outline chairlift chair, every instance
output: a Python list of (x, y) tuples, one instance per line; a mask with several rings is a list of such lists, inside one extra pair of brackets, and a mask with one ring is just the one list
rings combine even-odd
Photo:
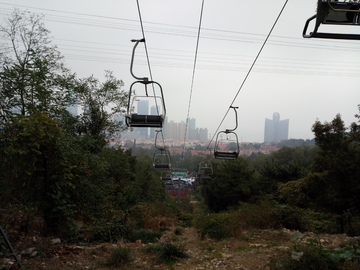
[[(130, 87), (128, 101), (127, 112), (125, 116), (125, 120), (128, 127), (148, 127), (159, 128), (163, 127), (163, 123), (165, 118), (166, 112), (165, 104), (164, 100), (163, 91), (161, 85), (155, 81), (151, 81), (146, 77), (141, 78), (134, 75), (133, 70), (133, 66), (135, 51), (136, 48), (140, 42), (145, 42), (145, 38), (140, 40), (132, 40), (135, 44), (133, 49), (131, 62), (130, 71), (132, 75), (137, 81), (133, 82)], [(150, 106), (155, 106), (156, 110), (156, 114), (150, 114), (147, 112), (139, 112), (137, 107), (138, 101), (147, 101)], [(145, 89), (145, 94), (139, 95), (135, 94), (134, 85), (141, 84)], [(153, 94), (150, 94), (148, 90), (148, 86), (151, 86)]]
[(200, 162), (198, 171), (197, 176), (195, 183), (198, 185), (199, 185), (203, 184), (204, 180), (211, 179), (213, 174), (213, 168), (211, 163), (204, 162)]
[[(360, 40), (360, 34), (334, 33), (318, 32), (318, 29), (321, 24), (328, 25), (347, 25), (360, 26), (360, 0), (318, 0), (317, 5), (317, 13), (311, 17), (306, 21), (305, 26), (303, 30), (303, 38), (318, 38), (341, 39), (347, 39)], [(313, 32), (307, 33), (307, 29), (310, 22), (315, 19), (315, 26)]]
[(158, 136), (161, 132), (162, 134), (162, 130), (156, 130), (155, 143), (155, 147), (156, 149), (153, 156), (153, 167), (155, 171), (170, 171), (171, 169), (170, 152), (164, 147), (159, 147), (157, 142), (158, 140)]
[(173, 179), (169, 176), (162, 176), (161, 179), (163, 182), (173, 181), (171, 180)]
[[(234, 132), (237, 128), (238, 124), (237, 113), (236, 109), (239, 107), (235, 107), (231, 106), (230, 108), (234, 109), (235, 113), (236, 121), (236, 125), (234, 129), (227, 129), (224, 131), (220, 131), (217, 135), (214, 150), (214, 155), (216, 159), (230, 160), (234, 160), (238, 158), (240, 152), (239, 145), (238, 137), (236, 133)], [(223, 149), (220, 147), (221, 139), (222, 135), (226, 135), (224, 136), (227, 137), (231, 136), (235, 139), (232, 141), (236, 143), (236, 149), (232, 151), (232, 150)]]
[(166, 187), (171, 186), (173, 185), (171, 176), (167, 175), (166, 176), (162, 176), (161, 179), (161, 180), (165, 185)]
[(169, 151), (164, 148), (160, 148), (162, 149), (156, 149), (153, 156), (153, 167), (155, 171), (170, 171), (171, 169), (170, 155)]
[(213, 173), (213, 168), (211, 163), (204, 162), (200, 162), (198, 171), (198, 175), (199, 175), (204, 178), (210, 178)]
[(166, 183), (165, 184), (169, 183), (173, 183), (172, 182), (171, 172), (165, 172), (167, 173), (162, 174), (161, 178), (160, 178), (162, 182)]

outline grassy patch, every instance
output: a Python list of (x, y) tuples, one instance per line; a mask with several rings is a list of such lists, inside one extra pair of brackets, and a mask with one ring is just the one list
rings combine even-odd
[(247, 250), (247, 247), (243, 246), (239, 245), (241, 246), (236, 247), (235, 251), (240, 252)]

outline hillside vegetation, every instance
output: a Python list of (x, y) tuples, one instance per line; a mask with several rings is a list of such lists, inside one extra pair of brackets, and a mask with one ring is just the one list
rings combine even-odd
[[(121, 122), (114, 121), (114, 115), (125, 111), (127, 95), (123, 90), (123, 82), (115, 78), (110, 71), (105, 72), (105, 83), (93, 77), (78, 78), (63, 66), (57, 47), (51, 45), (47, 31), (40, 18), (31, 14), (15, 11), (7, 26), (1, 27), (1, 35), (13, 50), (1, 56), (0, 117), (0, 224), (17, 254), (21, 255), (21, 262), (25, 269), (99, 269), (111, 267), (134, 269), (210, 269), (215, 268), (232, 269), (350, 269), (359, 265), (360, 205), (360, 116), (355, 114), (355, 122), (346, 127), (339, 114), (330, 122), (315, 122), (312, 128), (316, 146), (283, 147), (270, 155), (256, 154), (231, 161), (218, 161), (210, 155), (202, 157), (192, 156), (189, 152), (171, 157), (173, 167), (196, 174), (200, 162), (207, 161), (213, 169), (209, 178), (197, 174), (196, 189), (187, 197), (178, 202), (166, 193), (161, 178), (163, 172), (153, 170), (152, 151), (136, 148), (126, 150), (109, 146), (109, 140), (117, 138), (125, 128)], [(17, 263), (4, 238), (0, 238), (1, 268), (17, 268)], [(71, 115), (67, 109), (76, 103), (84, 108), (82, 115)]]

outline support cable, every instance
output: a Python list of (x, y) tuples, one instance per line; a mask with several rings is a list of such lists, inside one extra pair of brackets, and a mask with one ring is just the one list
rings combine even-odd
[[(150, 80), (153, 81), (153, 79), (150, 62), (148, 50), (145, 37), (145, 33), (140, 9), (139, 0), (136, 0), (137, 4), (138, 13), (139, 17), (142, 34), (143, 40), (144, 38), (144, 43), (146, 56), (148, 68), (150, 76)], [(155, 104), (158, 115), (160, 115), (155, 92), (154, 85), (152, 84), (153, 93), (155, 101)], [(161, 132), (161, 133), (163, 144), (165, 148), (165, 141), (164, 137), (163, 132)], [(162, 129), (162, 128), (159, 129), (162, 131)]]
[(280, 17), (288, 2), (288, 0), (286, 0), (276, 19), (269, 32), (260, 49), (254, 60), (247, 73), (236, 94), (225, 114), (216, 130), (207, 147), (204, 152), (204, 154), (209, 149), (211, 144), (219, 130), (230, 110), (238, 96), (251, 72), (257, 61), (270, 36), (278, 21)]
[(188, 129), (189, 122), (189, 118), (191, 105), (192, 95), (194, 82), (195, 74), (197, 59), (198, 50), (200, 37), (201, 26), (203, 14), (204, 4), (204, 0), (202, 0), (199, 22), (196, 45), (195, 54), (193, 66), (192, 77), (190, 91), (188, 106), (186, 121), (184, 139), (184, 143), (182, 153), (182, 157), (183, 155), (185, 150), (185, 146)]

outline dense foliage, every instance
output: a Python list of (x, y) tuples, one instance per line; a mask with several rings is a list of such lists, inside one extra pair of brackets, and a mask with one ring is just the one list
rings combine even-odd
[[(122, 122), (116, 121), (117, 114), (122, 113), (126, 105), (127, 95), (122, 88), (124, 83), (113, 76), (112, 71), (105, 71), (105, 81), (101, 82), (94, 77), (78, 78), (64, 67), (60, 53), (55, 46), (51, 45), (49, 34), (42, 21), (42, 17), (26, 12), (15, 10), (5, 25), (0, 27), (1, 40), (12, 49), (1, 54), (0, 84), (0, 154), (1, 158), (0, 171), (0, 209), (24, 209), (44, 218), (48, 229), (59, 232), (72, 234), (76, 232), (75, 222), (84, 221), (96, 224), (114, 223), (114, 230), (124, 231), (129, 210), (137, 204), (146, 201), (164, 200), (164, 191), (159, 175), (151, 170), (152, 165), (149, 156), (135, 158), (130, 151), (109, 147), (107, 141), (117, 136), (124, 129)], [(81, 114), (72, 114), (68, 111), (70, 107), (82, 109)]]
[[(133, 230), (144, 227), (148, 219), (158, 215), (170, 216), (189, 226), (193, 218), (179, 211), (180, 207), (165, 195), (163, 184), (160, 180), (161, 173), (152, 171), (152, 154), (154, 149), (146, 150), (134, 146), (129, 150), (109, 146), (108, 141), (125, 129), (121, 123), (113, 120), (123, 111), (128, 96), (123, 90), (123, 82), (115, 78), (110, 71), (106, 71), (104, 83), (93, 77), (79, 79), (62, 65), (60, 53), (50, 44), (47, 32), (39, 17), (16, 11), (6, 27), (0, 27), (3, 39), (9, 41), (12, 53), (2, 55), (0, 71), (1, 84), (0, 89), (0, 208), (27, 211), (44, 218), (48, 230), (96, 242), (103, 241), (113, 241), (118, 237), (129, 236)], [(316, 146), (312, 145), (313, 141), (302, 142), (296, 139), (284, 144), (281, 149), (268, 155), (254, 154), (249, 157), (242, 156), (232, 161), (220, 161), (208, 156), (206, 162), (212, 169), (199, 181), (200, 185), (195, 193), (198, 200), (204, 202), (204, 213), (215, 212), (197, 219), (198, 227), (204, 230), (204, 235), (215, 235), (220, 238), (227, 236), (240, 227), (239, 222), (255, 224), (259, 228), (284, 226), (293, 229), (359, 233), (360, 199), (360, 115), (355, 115), (358, 122), (346, 127), (339, 114), (330, 122), (315, 121), (313, 129)], [(196, 174), (204, 157), (192, 156), (189, 150), (181, 155), (173, 155), (172, 160), (173, 167)], [(79, 223), (91, 225), (94, 233), (86, 237), (80, 233)], [(71, 106), (81, 106), (84, 112), (75, 116), (67, 110)], [(192, 208), (184, 203), (181, 207), (190, 213)], [(337, 225), (330, 228), (333, 220)], [(253, 213), (262, 213), (260, 218)]]

